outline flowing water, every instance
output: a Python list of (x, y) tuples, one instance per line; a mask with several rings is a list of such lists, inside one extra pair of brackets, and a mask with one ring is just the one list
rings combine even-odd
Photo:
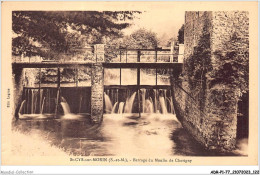
[(171, 114), (175, 114), (175, 112), (171, 95), (171, 90), (169, 89), (154, 89), (150, 88), (148, 89), (142, 88), (139, 90), (133, 90), (135, 89), (130, 90), (129, 88), (125, 89), (118, 89), (114, 88), (116, 89), (109, 89), (105, 90), (104, 95), (104, 107), (105, 107), (104, 111), (106, 114), (119, 113), (119, 114), (126, 113), (146, 113), (153, 114), (151, 113)]
[[(29, 135), (35, 133), (39, 133), (38, 137), (44, 138), (51, 144), (71, 155), (94, 156), (167, 156), (179, 155), (184, 156), (212, 156), (221, 155), (211, 151), (209, 152), (199, 145), (182, 127), (174, 115), (170, 114), (166, 115), (160, 114), (141, 114), (140, 119), (138, 114), (105, 114), (103, 122), (101, 125), (95, 125), (91, 124), (87, 117), (74, 114), (70, 115), (74, 117), (62, 117), (59, 119), (18, 120), (15, 124), (17, 129)], [(229, 155), (242, 155), (245, 153), (240, 150), (240, 152), (233, 153)]]
[[(84, 116), (77, 114), (66, 114), (58, 119), (48, 118), (37, 119), (17, 120), (14, 127), (18, 130), (28, 135), (32, 135), (38, 133), (38, 137), (45, 139), (52, 145), (56, 147), (70, 155), (80, 156), (136, 156), (140, 157), (145, 156), (158, 156), (158, 157), (179, 155), (177, 156), (221, 156), (222, 154), (206, 150), (193, 139), (181, 125), (173, 114), (147, 114), (143, 113), (139, 118), (139, 114), (105, 114), (101, 125), (91, 124), (88, 116)], [(245, 140), (243, 143), (238, 145), (239, 149), (225, 155), (244, 155), (246, 154), (243, 147)]]
[[(105, 113), (103, 117), (103, 122), (99, 125), (92, 124), (89, 115), (80, 113), (88, 103), (86, 103), (84, 98), (75, 98), (75, 100), (69, 96), (61, 96), (61, 112), (58, 116), (54, 113), (55, 109), (51, 107), (51, 99), (49, 94), (53, 94), (51, 90), (45, 90), (40, 94), (36, 92), (25, 91), (29, 95), (22, 101), (19, 113), (22, 119), (18, 120), (14, 123), (14, 128), (28, 135), (38, 133), (37, 137), (46, 139), (52, 145), (71, 155), (94, 156), (155, 156), (159, 157), (176, 155), (181, 156), (221, 156), (222, 154), (206, 150), (193, 139), (182, 126), (176, 117), (170, 90), (164, 89), (149, 89), (131, 90), (127, 89), (109, 89), (105, 90), (104, 97)], [(238, 149), (233, 152), (225, 155), (246, 155), (245, 146), (247, 143), (246, 139), (238, 142)], [(33, 104), (37, 102), (37, 98), (41, 100), (41, 104), (38, 103), (32, 107), (27, 104)], [(45, 113), (52, 110), (53, 114)], [(72, 104), (73, 100), (77, 105)], [(140, 115), (137, 110), (140, 108)]]

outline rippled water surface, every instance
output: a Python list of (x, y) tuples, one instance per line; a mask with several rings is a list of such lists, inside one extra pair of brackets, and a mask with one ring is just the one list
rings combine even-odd
[[(94, 125), (90, 123), (89, 119), (80, 115), (68, 114), (70, 115), (56, 119), (43, 117), (36, 119), (18, 120), (14, 127), (24, 133), (29, 134), (37, 133), (42, 138), (48, 140), (50, 144), (62, 149), (69, 154), (73, 155), (96, 156), (169, 156), (173, 155), (190, 156), (218, 156), (219, 154), (203, 149), (187, 132), (178, 121), (174, 115), (152, 114), (141, 114), (140, 119), (138, 114), (114, 114), (104, 115), (104, 119), (102, 125)], [(242, 152), (238, 154), (233, 153), (230, 155), (238, 155)]]

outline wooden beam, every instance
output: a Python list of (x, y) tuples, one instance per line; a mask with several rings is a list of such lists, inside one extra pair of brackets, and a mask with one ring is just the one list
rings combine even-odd
[[(136, 85), (120, 85), (122, 86), (118, 85), (106, 85), (105, 84), (104, 89), (129, 89), (137, 90), (138, 88), (138, 86)], [(154, 85), (140, 85), (139, 88), (142, 89), (142, 88), (147, 89), (171, 89), (171, 85), (156, 85), (158, 86)]]
[(84, 66), (91, 67), (93, 63), (89, 62), (69, 62), (65, 63), (55, 62), (30, 62), (32, 63), (24, 62), (16, 62), (12, 63), (13, 68), (14, 67), (23, 68), (50, 68), (65, 67), (80, 66), (80, 65)]
[(158, 63), (160, 62), (154, 63), (155, 62), (151, 63), (151, 62), (149, 63), (141, 62), (138, 62), (134, 63), (103, 63), (103, 66), (106, 68), (172, 68), (177, 70), (182, 69), (182, 63), (172, 63), (166, 62)]
[[(171, 68), (176, 66), (180, 66), (184, 63), (170, 62), (160, 62), (154, 63), (148, 62), (150, 63), (143, 62), (129, 63), (111, 62), (110, 63), (106, 62), (108, 63), (103, 63), (104, 67), (111, 68), (121, 68), (119, 67), (126, 68), (135, 68), (139, 67), (144, 68), (157, 68), (155, 67), (161, 68), (159, 67), (167, 68)], [(45, 63), (41, 62), (37, 63), (29, 63), (15, 62), (17, 63), (12, 63), (13, 67), (16, 68), (51, 68), (66, 67), (70, 68), (74, 66), (78, 66), (91, 67), (93, 63), (88, 63), (84, 62), (80, 63), (79, 62), (61, 63), (56, 62), (54, 63), (49, 63), (51, 62)]]
[(125, 51), (123, 50), (133, 51), (156, 51), (154, 50), (161, 51), (171, 51), (171, 49), (164, 49), (160, 48), (152, 49), (132, 49), (126, 48), (128, 49), (124, 48), (121, 48), (117, 50)]

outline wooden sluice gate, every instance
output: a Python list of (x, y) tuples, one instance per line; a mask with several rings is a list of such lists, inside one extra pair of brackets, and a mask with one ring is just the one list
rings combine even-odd
[(58, 89), (55, 87), (44, 87), (40, 88), (24, 87), (23, 92), (22, 98), (23, 104), (20, 108), (20, 113), (23, 114), (47, 114), (60, 115), (64, 114), (64, 110), (63, 112), (60, 105), (61, 102), (65, 102), (69, 105), (71, 113), (78, 114), (82, 113), (91, 115), (90, 114), (90, 94), (91, 88), (89, 87), (60, 87), (62, 88)]
[[(172, 73), (180, 73), (182, 69), (182, 63), (178, 62), (174, 54), (162, 54), (164, 60), (159, 60), (160, 54), (157, 52), (168, 52), (171, 50), (158, 48), (152, 49), (128, 49), (126, 52), (120, 49), (119, 62), (106, 62), (104, 54), (104, 45), (100, 44), (93, 47), (93, 57), (91, 61), (71, 61), (65, 62), (51, 61), (31, 62), (17, 61), (12, 63), (15, 79), (21, 79), (22, 70), (26, 68), (39, 68), (39, 79), (42, 76), (41, 69), (47, 68), (58, 69), (54, 75), (55, 82), (52, 88), (45, 84), (44, 87), (40, 80), (37, 87), (32, 87), (24, 86), (20, 91), (20, 98), (16, 98), (16, 113), (29, 114), (49, 114), (60, 115), (69, 112), (77, 114), (80, 113), (88, 114), (94, 123), (101, 123), (105, 109), (104, 92), (110, 89), (113, 90), (118, 89), (122, 94), (127, 93), (124, 98), (130, 98), (129, 93), (130, 91), (136, 93), (132, 103), (134, 103), (134, 108), (133, 112), (139, 113), (144, 112), (144, 95), (141, 89), (147, 89), (147, 95), (154, 93), (158, 91), (159, 95), (161, 90), (165, 89), (165, 102), (167, 107), (166, 93), (172, 97), (171, 86), (169, 85), (158, 85), (157, 80), (157, 75), (160, 69), (168, 69), (172, 70)], [(119, 69), (120, 82), (119, 85), (104, 85), (104, 69)], [(74, 79), (75, 81), (73, 87), (64, 87), (61, 81), (61, 73), (60, 69), (74, 69), (76, 73)], [(145, 85), (141, 84), (141, 69), (155, 69), (155, 85)], [(122, 85), (122, 71), (125, 69), (136, 69), (136, 84), (132, 85)], [(78, 74), (79, 70), (83, 69), (87, 67), (90, 71), (90, 85), (85, 87), (79, 86), (80, 75)], [(154, 61), (152, 62), (143, 62), (142, 58), (146, 54), (149, 56), (153, 55)], [(70, 109), (63, 109), (66, 102)], [(22, 81), (16, 81), (17, 85), (21, 86)], [(135, 62), (131, 61), (131, 57), (135, 56)], [(156, 111), (158, 105), (153, 104)], [(149, 103), (155, 103), (153, 98)], [(135, 52), (138, 54), (132, 54), (127, 52)], [(155, 52), (155, 54), (150, 54), (146, 52)], [(132, 112), (132, 110), (126, 109), (127, 112)], [(127, 92), (127, 88), (132, 90)], [(134, 102), (137, 97), (137, 103)]]
[(173, 105), (172, 94), (172, 90), (170, 85), (139, 85), (141, 86), (135, 85), (113, 85), (104, 87), (104, 93), (105, 97), (104, 102), (104, 112), (108, 114), (121, 114), (126, 113), (131, 114), (138, 113), (140, 118), (142, 113), (172, 114), (176, 114)]

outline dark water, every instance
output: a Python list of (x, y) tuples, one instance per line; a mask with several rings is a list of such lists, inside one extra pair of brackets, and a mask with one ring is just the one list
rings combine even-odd
[[(114, 114), (104, 115), (104, 119), (102, 125), (97, 125), (91, 124), (90, 120), (86, 117), (71, 114), (71, 116), (67, 116), (63, 118), (56, 119), (48, 118), (37, 119), (19, 120), (15, 122), (14, 127), (20, 131), (27, 134), (40, 133), (39, 137), (43, 138), (49, 141), (50, 144), (60, 148), (71, 155), (96, 156), (170, 156), (174, 155), (189, 156), (219, 156), (221, 154), (206, 150), (191, 137), (176, 119), (175, 115), (149, 114), (142, 114), (140, 119), (137, 114)], [(230, 153), (229, 155), (240, 155), (236, 153)]]

